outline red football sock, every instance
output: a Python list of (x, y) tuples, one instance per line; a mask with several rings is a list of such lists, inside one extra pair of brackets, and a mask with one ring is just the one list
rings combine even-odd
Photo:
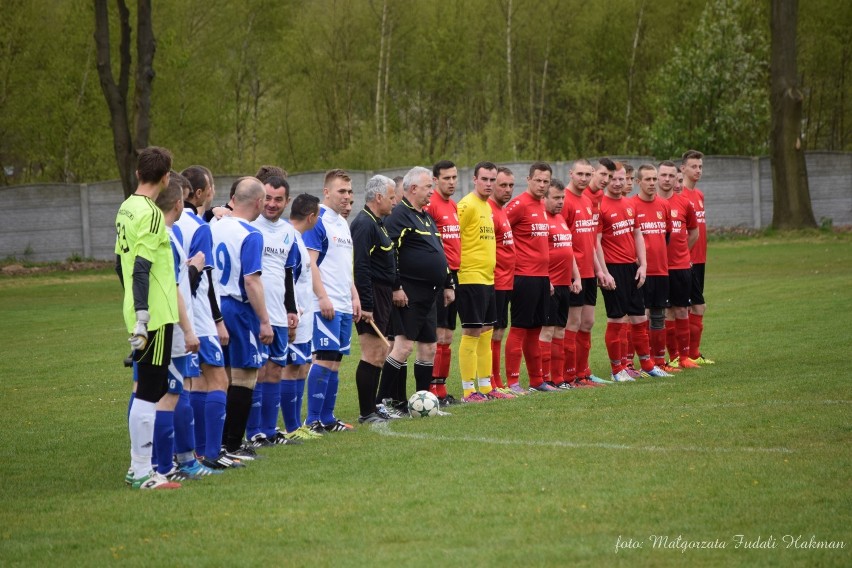
[(623, 353), (621, 340), (622, 330), (622, 324), (617, 322), (607, 322), (605, 334), (605, 340), (606, 348), (610, 361), (613, 375), (624, 369), (622, 362), (622, 353)]
[(558, 386), (564, 382), (564, 338), (560, 337), (553, 337), (551, 343), (551, 362), (550, 366), (551, 370), (551, 381), (553, 384)]
[(541, 362), (541, 370), (542, 382), (547, 382), (551, 380), (551, 366), (552, 346), (551, 342), (539, 341), (539, 345)]
[(452, 350), (450, 344), (444, 344), (440, 367), (441, 377), (446, 379), (449, 375), (449, 371), (451, 363), (452, 355)]
[(576, 376), (586, 376), (586, 373), (589, 368), (589, 356), (591, 345), (591, 333), (584, 331), (577, 331), (576, 348), (576, 361), (575, 370)]
[(621, 342), (622, 356), (622, 364), (626, 369), (628, 366), (632, 367), (633, 361), (633, 351), (631, 335), (631, 326), (627, 323), (623, 323), (622, 328)]
[(689, 353), (688, 349), (690, 338), (689, 319), (687, 318), (675, 320), (675, 325), (680, 357), (682, 359), (688, 357)]
[(700, 345), (703, 328), (703, 315), (689, 313), (690, 346), (689, 350), (691, 359), (697, 359), (700, 355)]
[(442, 363), (443, 353), (442, 344), (438, 343), (436, 346), (436, 349), (433, 361), (433, 370), (432, 374), (433, 378), (446, 378), (446, 376), (442, 376), (440, 373)]
[(679, 357), (678, 340), (675, 325), (675, 320), (669, 320), (665, 320), (666, 332), (666, 344), (668, 349), (670, 361), (676, 361)]
[(502, 344), (501, 340), (497, 340), (491, 339), (492, 365), (492, 373), (491, 377), (492, 381), (492, 388), (504, 388), (504, 386), (500, 372), (501, 368), (501, 350)]
[(651, 329), (649, 333), (650, 335), (650, 345), (651, 351), (655, 364), (660, 367), (665, 366), (666, 336), (666, 330), (664, 329), (657, 330)]
[(505, 354), (505, 367), (507, 382), (510, 386), (519, 382), (519, 376), (522, 354), (523, 343), (526, 336), (526, 330), (521, 328), (510, 327), (506, 337)]
[(543, 383), (542, 374), (542, 356), (539, 339), (541, 328), (526, 329), (526, 336), (524, 341), (522, 350), (528, 373), (531, 387), (539, 386)]
[(566, 330), (563, 340), (564, 366), (564, 370), (563, 379), (567, 381), (573, 380), (576, 376), (576, 352), (577, 332)]
[(648, 324), (646, 320), (645, 322), (630, 325), (632, 341), (632, 347), (638, 355), (642, 370), (649, 371), (653, 369), (654, 363), (650, 356), (650, 341), (648, 331)]
[(430, 385), (429, 391), (436, 396), (440, 398), (440, 396), (438, 392), (439, 383), (433, 381)]

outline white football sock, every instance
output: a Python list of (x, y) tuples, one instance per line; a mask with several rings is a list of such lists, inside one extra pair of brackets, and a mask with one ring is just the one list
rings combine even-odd
[(131, 445), (131, 466), (135, 478), (140, 478), (148, 475), (152, 469), (151, 463), (153, 444), (154, 425), (156, 412), (156, 404), (136, 398), (133, 402), (129, 415), (129, 429)]

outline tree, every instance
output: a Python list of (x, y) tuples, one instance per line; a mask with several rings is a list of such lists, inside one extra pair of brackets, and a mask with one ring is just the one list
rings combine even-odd
[(769, 113), (766, 87), (768, 76), (766, 61), (767, 44), (764, 30), (745, 27), (742, 18), (743, 4), (727, 0), (713, 0), (704, 8), (696, 30), (674, 49), (674, 55), (658, 70), (657, 93), (657, 116), (649, 131), (650, 152), (659, 157), (678, 155), (687, 147), (700, 148), (705, 154), (733, 154), (744, 153), (759, 154), (765, 152)]
[(771, 116), (770, 153), (773, 187), (773, 227), (782, 229), (812, 227), (816, 226), (810, 199), (806, 165), (801, 136), (803, 97), (797, 73), (797, 56), (796, 43), (798, 0), (772, 0), (770, 25), (771, 33)]
[[(95, 12), (95, 30), (94, 35), (97, 51), (97, 66), (100, 83), (109, 110), (115, 156), (125, 196), (134, 193), (137, 182), (135, 176), (138, 150), (147, 147), (150, 133), (150, 113), (152, 84), (154, 76), (153, 63), (155, 49), (150, 0), (137, 0), (137, 30), (136, 52), (137, 60), (132, 115), (129, 113), (128, 98), (132, 60), (130, 47), (131, 37), (130, 13), (124, 0), (116, 0), (119, 14), (120, 41), (119, 50), (119, 80), (116, 84), (112, 69), (112, 55), (110, 47), (109, 13), (106, 0), (94, 0)], [(133, 117), (134, 127), (132, 134), (129, 125)]]

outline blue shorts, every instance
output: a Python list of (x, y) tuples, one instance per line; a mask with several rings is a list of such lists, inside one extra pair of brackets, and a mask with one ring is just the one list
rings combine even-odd
[(287, 365), (302, 365), (312, 363), (311, 348), (311, 341), (302, 343), (289, 343), (287, 350)]
[(218, 336), (199, 336), (200, 348), (196, 356), (201, 364), (205, 364), (211, 366), (220, 367), (224, 367), (224, 359), (223, 350), (219, 341)]
[(191, 353), (186, 355), (187, 359), (186, 370), (185, 378), (195, 378), (200, 376), (200, 361), (199, 357), (197, 353)]
[(168, 394), (180, 394), (184, 389), (184, 377), (186, 373), (186, 369), (189, 363), (190, 356), (186, 355), (185, 356), (173, 357), (168, 368)]
[(273, 332), (273, 340), (271, 344), (267, 345), (262, 345), (262, 354), (263, 362), (271, 361), (279, 366), (283, 367), (287, 365), (288, 327), (278, 326), (272, 326)]
[(262, 363), (261, 348), (262, 344), (259, 339), (260, 323), (258, 318), (250, 304), (241, 302), (223, 295), (221, 309), (225, 325), (228, 331), (230, 338), (225, 354), (225, 367), (248, 369), (256, 369), (261, 367)]
[(341, 313), (336, 311), (333, 320), (324, 319), (319, 311), (314, 313), (314, 329), (312, 343), (312, 348), (313, 352), (322, 351), (338, 352), (347, 356), (350, 352), (352, 329), (352, 314)]

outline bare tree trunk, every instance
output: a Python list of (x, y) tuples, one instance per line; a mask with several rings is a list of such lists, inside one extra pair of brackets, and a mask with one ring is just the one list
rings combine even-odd
[(130, 13), (124, 0), (117, 0), (120, 26), (119, 66), (119, 79), (116, 83), (112, 72), (109, 25), (109, 15), (106, 0), (94, 0), (95, 16), (95, 30), (94, 34), (97, 56), (97, 67), (100, 83), (110, 114), (110, 122), (113, 135), (114, 151), (125, 196), (134, 193), (137, 183), (135, 173), (137, 161), (137, 150), (148, 145), (150, 126), (150, 98), (154, 76), (153, 61), (155, 46), (152, 23), (150, 0), (139, 0), (137, 7), (137, 58), (136, 81), (133, 106), (135, 111), (134, 132), (131, 132), (128, 99), (131, 58), (130, 48), (131, 38)]
[(389, 85), (390, 63), (391, 51), (392, 31), (393, 27), (391, 22), (388, 29), (387, 45), (385, 57), (384, 88), (384, 92), (382, 114), (382, 137), (385, 149), (387, 149), (387, 117), (388, 97)]
[(540, 93), (540, 99), (538, 112), (537, 129), (535, 143), (535, 148), (536, 156), (539, 156), (541, 152), (541, 133), (544, 113), (545, 91), (549, 60), (550, 38), (547, 38), (545, 56), (541, 80)]
[(628, 74), (628, 82), (625, 121), (625, 132), (623, 152), (627, 152), (629, 148), (630, 134), (630, 120), (632, 103), (633, 83), (635, 68), (636, 52), (637, 52), (646, 0), (642, 0), (635, 30), (632, 48), (631, 61)]
[(806, 166), (801, 137), (801, 126), (803, 95), (798, 82), (796, 40), (798, 0), (771, 0), (771, 123), (770, 146), (774, 202), (773, 207), (773, 227), (782, 229), (816, 227), (810, 199)]
[(150, 116), (152, 83), (155, 76), (153, 68), (153, 60), (156, 47), (153, 31), (151, 0), (138, 0), (137, 11), (137, 59), (135, 93), (135, 147), (139, 150), (148, 146), (150, 130)]
[(129, 79), (129, 70), (131, 62), (130, 51), (130, 35), (129, 12), (123, 0), (118, 0), (120, 27), (120, 43), (119, 54), (120, 58), (119, 79), (117, 84), (112, 72), (109, 27), (109, 16), (106, 0), (95, 0), (95, 29), (94, 36), (97, 52), (97, 66), (100, 84), (110, 113), (110, 123), (113, 134), (113, 148), (125, 197), (133, 194), (136, 186), (135, 174), (130, 156), (135, 154), (132, 142), (127, 113), (127, 98)]
[(384, 62), (385, 42), (387, 15), (387, 0), (385, 0), (383, 6), (381, 24), (380, 51), (378, 61), (376, 96), (375, 109), (375, 123), (376, 133), (379, 134), (380, 130), (380, 115), (382, 96), (382, 75)]
[(509, 132), (511, 140), (513, 159), (517, 159), (517, 149), (514, 131), (514, 109), (512, 83), (512, 45), (511, 41), (512, 35), (513, 0), (508, 0), (508, 5), (506, 11), (506, 49), (507, 89), (506, 93), (508, 106)]

